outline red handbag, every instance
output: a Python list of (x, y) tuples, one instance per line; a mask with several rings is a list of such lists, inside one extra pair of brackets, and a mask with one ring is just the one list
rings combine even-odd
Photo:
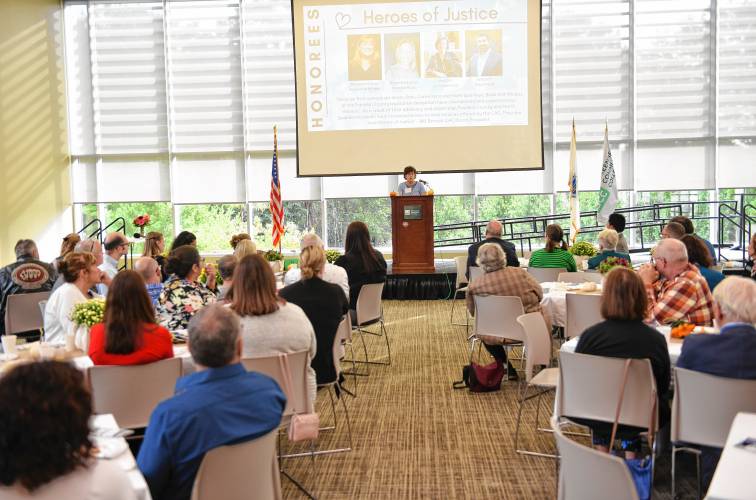
[(453, 388), (461, 388), (468, 387), (471, 392), (490, 392), (500, 390), (502, 380), (506, 372), (506, 368), (504, 364), (498, 361), (485, 365), (480, 365), (473, 362), (469, 365), (463, 366), (463, 379), (453, 384)]

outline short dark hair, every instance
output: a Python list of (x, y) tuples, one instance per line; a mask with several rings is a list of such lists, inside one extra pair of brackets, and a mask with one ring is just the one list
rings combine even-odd
[(196, 236), (192, 233), (188, 231), (181, 231), (176, 237), (172, 243), (171, 250), (172, 251), (179, 247), (186, 245), (193, 245), (196, 241)]
[(231, 309), (219, 304), (211, 304), (200, 309), (191, 319), (188, 325), (189, 349), (193, 359), (201, 365), (211, 368), (218, 368), (228, 365), (232, 360), (235, 354), (236, 344), (240, 330), (240, 319)]
[(600, 310), (601, 314), (605, 319), (620, 320), (635, 320), (642, 321), (646, 316), (648, 301), (645, 286), (640, 277), (631, 269), (618, 266), (609, 271), (604, 279)]
[(105, 242), (104, 247), (106, 251), (110, 251), (128, 243), (126, 239), (123, 236), (117, 235), (111, 239), (113, 240)]
[(686, 234), (694, 234), (695, 232), (694, 226), (692, 222), (688, 217), (684, 216), (675, 216), (670, 219), (670, 222), (674, 222), (678, 223), (682, 225), (684, 229)]
[(681, 239), (682, 237), (686, 235), (686, 229), (681, 223), (672, 221), (665, 226), (671, 234), (673, 238), (677, 239)]
[(8, 486), (18, 483), (30, 492), (81, 467), (86, 467), (90, 456), (92, 445), (89, 439), (89, 420), (92, 413), (91, 395), (84, 385), (83, 373), (68, 363), (52, 360), (18, 365), (0, 379), (0, 473), (0, 484)]
[(686, 247), (688, 256), (688, 261), (693, 264), (696, 264), (702, 267), (709, 267), (713, 264), (713, 260), (708, 248), (699, 236), (687, 234), (680, 239)]
[(626, 220), (624, 216), (620, 214), (615, 212), (610, 215), (608, 219), (608, 223), (619, 233), (621, 233), (624, 231), (626, 224)]
[(417, 170), (412, 166), (407, 166), (404, 168), (403, 175), (403, 176), (406, 180), (406, 176), (410, 173), (415, 173), (417, 176)]
[(17, 241), (14, 249), (15, 253), (17, 259), (33, 257), (35, 251), (37, 247), (34, 241), (30, 239), (21, 239)]

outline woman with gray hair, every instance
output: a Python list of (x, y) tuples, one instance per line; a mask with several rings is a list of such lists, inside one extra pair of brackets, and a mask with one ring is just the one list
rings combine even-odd
[(601, 263), (608, 258), (613, 257), (621, 258), (627, 260), (628, 264), (631, 264), (631, 259), (629, 254), (617, 252), (616, 249), (619, 239), (617, 231), (610, 229), (604, 229), (598, 234), (598, 239), (600, 251), (596, 256), (592, 257), (588, 260), (588, 269), (597, 269)]
[[(471, 314), (475, 315), (474, 301), (473, 296), (480, 295), (515, 296), (521, 298), (525, 313), (536, 312), (541, 312), (544, 316), (548, 331), (552, 331), (550, 319), (542, 309), (540, 304), (543, 294), (541, 286), (525, 269), (517, 267), (507, 267), (506, 257), (500, 246), (494, 243), (486, 243), (479, 248), (476, 262), (478, 266), (482, 268), (485, 274), (472, 280), (469, 284), (466, 296), (467, 307)], [(484, 342), (484, 346), (495, 359), (503, 363), (507, 361), (506, 353), (502, 345), (489, 345)], [(513, 367), (509, 363), (509, 373), (516, 373)]]

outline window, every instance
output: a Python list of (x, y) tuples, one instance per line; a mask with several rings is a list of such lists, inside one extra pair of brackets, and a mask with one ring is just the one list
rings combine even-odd
[(248, 231), (247, 224), (247, 211), (244, 204), (212, 204), (210, 205), (178, 205), (177, 212), (176, 232), (187, 230), (195, 234), (197, 238), (197, 246), (200, 252), (207, 253), (230, 253), (230, 239), (232, 235)]
[(380, 198), (338, 199), (330, 199), (326, 201), (328, 234), (327, 245), (331, 248), (343, 248), (347, 226), (356, 219), (363, 222), (368, 226), (373, 246), (391, 249), (391, 211), (388, 197)]
[[(301, 239), (307, 233), (313, 232), (324, 238), (321, 233), (322, 221), (321, 203), (317, 201), (283, 201), (285, 217), (285, 233), (282, 242), (283, 249), (299, 252)], [(272, 249), (272, 221), (269, 203), (255, 203), (250, 205), (252, 216), (253, 237), (259, 249)]]

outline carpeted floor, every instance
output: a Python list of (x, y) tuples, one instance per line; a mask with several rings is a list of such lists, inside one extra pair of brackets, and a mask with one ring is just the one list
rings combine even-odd
[[(467, 359), (465, 327), (449, 325), (450, 301), (384, 301), (384, 313), (392, 351), (392, 366), (370, 365), (370, 376), (358, 378), (357, 399), (345, 395), (351, 419), (355, 448), (352, 452), (318, 456), (314, 463), (308, 458), (285, 459), (284, 468), (315, 496), (322, 499), (363, 498), (476, 498), (539, 499), (556, 497), (555, 463), (552, 459), (522, 456), (514, 452), (513, 439), (518, 406), (518, 383), (509, 381), (498, 393), (478, 394), (452, 389), (452, 382), (461, 378), (461, 369)], [(534, 413), (526, 412), (522, 446), (547, 452), (554, 452), (553, 438), (548, 433), (534, 432), (532, 425)], [(336, 431), (323, 431), (317, 449), (342, 447), (349, 443), (342, 411), (338, 406), (339, 425)], [(669, 459), (664, 456), (657, 461), (655, 498), (669, 498)], [(333, 420), (328, 394), (320, 390), (317, 405), (323, 426)], [(367, 336), (370, 358), (385, 357), (386, 349), (382, 338)], [(282, 479), (284, 498), (304, 498), (301, 492), (288, 480)], [(683, 492), (693, 493), (691, 480), (680, 483)], [(455, 310), (457, 319), (464, 321), (462, 314), (463, 301), (459, 301)], [(286, 447), (282, 451), (305, 451), (300, 447)], [(346, 386), (351, 389), (354, 384), (349, 376)], [(686, 472), (683, 462), (677, 473)], [(542, 411), (542, 426), (548, 423)], [(548, 398), (543, 404), (550, 405), (554, 399)]]

